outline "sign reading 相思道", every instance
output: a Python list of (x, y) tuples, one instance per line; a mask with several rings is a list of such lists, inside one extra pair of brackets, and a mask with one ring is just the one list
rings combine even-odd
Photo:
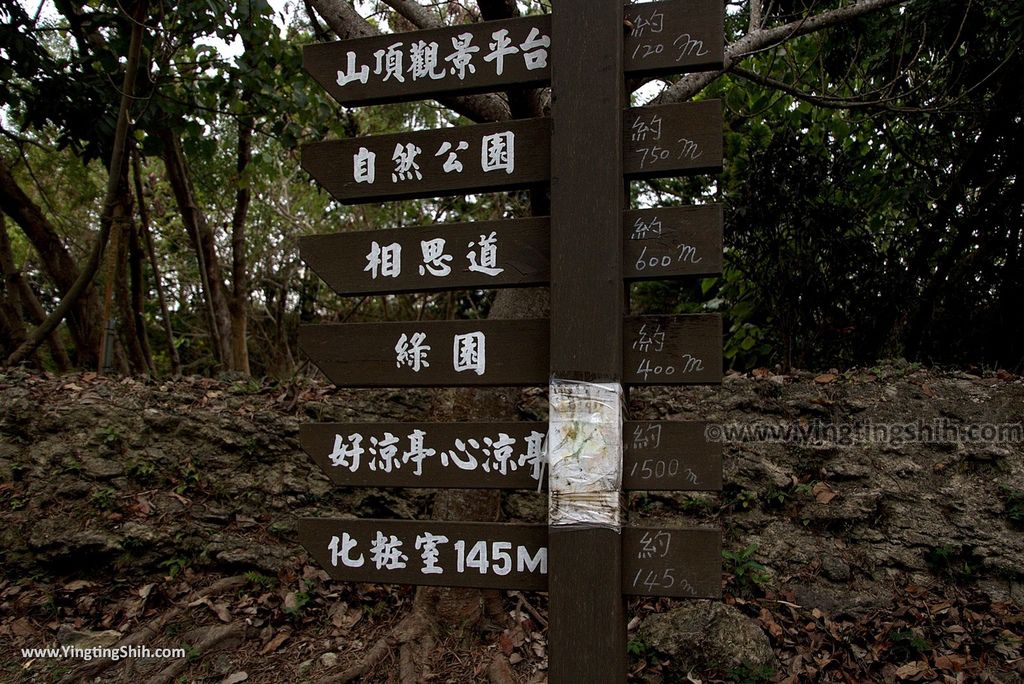
[[(724, 19), (721, 0), (673, 0), (622, 5), (619, 0), (559, 0), (554, 13), (306, 46), (303, 67), (341, 104), (356, 106), (552, 84), (556, 97), (551, 116), (318, 142), (302, 148), (302, 166), (337, 200), (350, 204), (551, 186), (552, 215), (301, 237), (301, 257), (341, 296), (546, 285), (551, 289), (551, 319), (419, 321), (302, 326), (298, 339), (303, 352), (335, 385), (351, 387), (488, 386), (547, 385), (552, 377), (636, 385), (708, 384), (722, 381), (722, 321), (718, 315), (626, 315), (618, 298), (631, 281), (719, 275), (722, 268), (722, 207), (715, 205), (630, 210), (619, 193), (627, 181), (720, 171), (723, 153), (721, 102), (712, 100), (624, 109), (624, 80), (722, 68)], [(717, 530), (623, 525), (620, 535), (604, 528), (436, 521), (305, 519), (298, 524), (301, 543), (332, 577), (342, 581), (546, 590), (551, 594), (551, 677), (625, 682), (622, 596), (717, 597), (721, 593), (720, 534)], [(520, 489), (542, 491), (548, 489), (548, 422), (353, 422), (302, 425), (299, 443), (333, 483), (340, 486)], [(623, 490), (719, 491), (722, 449), (702, 422), (625, 420), (621, 425)], [(569, 647), (583, 641), (603, 645), (581, 655)], [(556, 471), (550, 483), (559, 495), (563, 486)]]
[[(536, 285), (547, 285), (550, 275), (548, 234), (551, 221), (546, 217), (528, 218), (317, 235), (299, 238), (301, 258), (339, 295), (348, 295)], [(719, 274), (722, 266), (722, 209), (716, 205), (626, 211), (623, 217), (623, 269), (626, 280), (637, 280)]]

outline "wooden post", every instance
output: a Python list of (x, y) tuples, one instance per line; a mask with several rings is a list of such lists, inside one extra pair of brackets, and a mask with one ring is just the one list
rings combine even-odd
[[(624, 197), (622, 127), (625, 100), (623, 62), (624, 25), (622, 0), (559, 0), (553, 5), (551, 57), (553, 104), (551, 155), (551, 299), (550, 366), (554, 378), (620, 384), (623, 364), (622, 332), (624, 304), (621, 227)], [(620, 532), (614, 528), (552, 526), (549, 531), (549, 668), (551, 684), (578, 682), (620, 684), (626, 681), (626, 634), (622, 592), (622, 553)]]

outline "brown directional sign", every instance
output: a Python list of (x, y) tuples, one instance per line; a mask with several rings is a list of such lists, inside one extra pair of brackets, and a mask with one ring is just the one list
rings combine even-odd
[(724, 17), (721, 0), (669, 0), (665, 2), (626, 5), (625, 19), (631, 31), (626, 35), (624, 51), (625, 71), (630, 75), (655, 75), (717, 69), (721, 68), (724, 54)]
[[(337, 199), (349, 203), (506, 190), (547, 182), (551, 177), (550, 138), (551, 120), (544, 118), (465, 126), (311, 143), (302, 148), (302, 167)], [(718, 100), (703, 101), (627, 109), (623, 114), (624, 172), (627, 178), (644, 178), (716, 171), (722, 164), (722, 110)]]
[(365, 231), (305, 237), (298, 239), (301, 257), (332, 289), (343, 295), (531, 285), (546, 283), (549, 276), (548, 218), (530, 218), (428, 226), (387, 230)]
[(331, 381), (340, 386), (366, 387), (409, 386), (522, 385), (547, 383), (548, 323), (546, 319), (497, 320), (391, 323), (325, 324), (299, 327), (299, 346)]
[(623, 382), (627, 384), (651, 385), (719, 383), (722, 377), (722, 319), (716, 315), (685, 315), (681, 316), (650, 316), (629, 318), (624, 330), (624, 367)]
[[(338, 386), (364, 387), (489, 385), (494, 386), (542, 385), (548, 382), (549, 323), (547, 319), (476, 320), (309, 325), (300, 327), (299, 346), (326, 376)], [(625, 350), (624, 383), (640, 385), (716, 383), (722, 381), (721, 322), (719, 315), (626, 317), (623, 327)]]
[(723, 116), (721, 103), (718, 99), (705, 101), (652, 106), (627, 109), (623, 118), (625, 144), (623, 166), (626, 177), (645, 178), (677, 174), (684, 171), (689, 173), (714, 172), (721, 168), (723, 152)]
[(698, 206), (627, 211), (624, 216), (625, 239), (623, 250), (623, 275), (628, 280), (647, 280), (683, 276), (721, 274), (723, 253), (723, 214), (721, 205)]
[[(309, 45), (303, 48), (303, 66), (329, 94), (344, 105), (359, 105), (410, 100), (449, 94), (499, 90), (511, 85), (539, 85), (550, 81), (551, 18), (543, 15)], [(720, 68), (723, 60), (723, 14), (720, 0), (674, 0), (627, 6), (628, 32), (623, 51), (625, 73), (634, 76), (674, 73)]]
[(302, 164), (304, 169), (338, 200), (349, 203), (511, 189), (547, 181), (551, 162), (548, 157), (550, 126), (549, 119), (526, 119), (516, 121), (455, 127), (312, 143), (302, 147)]
[[(538, 490), (546, 485), (546, 448), (547, 422), (491, 423), (350, 423), (300, 425), (300, 444), (335, 484), (345, 486), (424, 487), (523, 489)], [(705, 422), (626, 421), (623, 426), (624, 442), (623, 487), (628, 490), (718, 491), (721, 487), (721, 444), (705, 439)]]
[(721, 533), (717, 530), (698, 528), (673, 528), (627, 527), (622, 529), (622, 578), (624, 595), (663, 596), (681, 598), (721, 598)]
[[(547, 590), (547, 547), (548, 529), (546, 525), (356, 519), (300, 519), (298, 527), (301, 544), (333, 578), (340, 581), (533, 590)], [(623, 594), (700, 598), (720, 597), (721, 590), (720, 532), (711, 529), (630, 527), (622, 529), (623, 567)]]
[[(345, 295), (498, 287), (546, 284), (549, 280), (549, 218), (531, 218), (340, 233), (299, 238), (301, 258), (340, 295)], [(722, 209), (717, 205), (628, 211), (624, 216), (624, 274), (627, 279), (635, 280), (721, 273), (722, 258)]]

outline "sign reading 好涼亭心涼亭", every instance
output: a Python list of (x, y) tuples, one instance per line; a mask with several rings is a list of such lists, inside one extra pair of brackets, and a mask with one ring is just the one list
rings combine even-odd
[[(299, 443), (335, 484), (347, 486), (453, 488), (541, 489), (546, 485), (547, 423), (521, 422), (459, 423), (330, 423), (301, 425)], [(677, 421), (626, 421), (623, 428), (624, 442), (623, 488), (627, 490), (696, 491), (718, 491), (721, 487), (721, 443), (706, 439), (706, 423)]]

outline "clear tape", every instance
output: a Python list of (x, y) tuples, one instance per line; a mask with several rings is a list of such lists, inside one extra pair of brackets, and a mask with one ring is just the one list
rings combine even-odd
[(552, 378), (549, 391), (550, 404), (548, 446), (549, 524), (606, 527), (621, 529), (621, 512), (623, 393), (621, 383), (591, 383)]

